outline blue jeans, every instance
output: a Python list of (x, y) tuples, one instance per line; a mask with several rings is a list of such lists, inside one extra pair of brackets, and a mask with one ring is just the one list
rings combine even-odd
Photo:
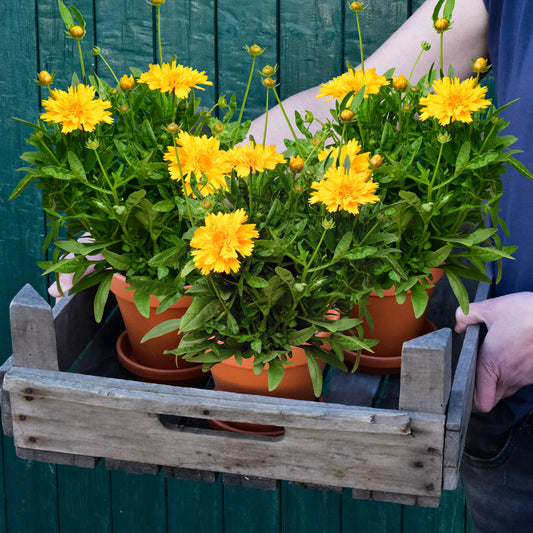
[(514, 533), (533, 533), (533, 411), (511, 429), (501, 434), (489, 435), (476, 428), (476, 424), (471, 422), (468, 433), (461, 468), (461, 477), (465, 492), (469, 512), (477, 533), (500, 533), (508, 531)]

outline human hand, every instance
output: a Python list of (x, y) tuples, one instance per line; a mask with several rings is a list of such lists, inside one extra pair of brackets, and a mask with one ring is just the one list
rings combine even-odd
[(533, 292), (520, 292), (470, 304), (469, 314), (465, 315), (459, 307), (456, 312), (456, 333), (463, 333), (469, 324), (485, 323), (487, 327), (487, 334), (479, 350), (477, 363), (473, 405), (474, 410), (488, 412), (502, 399), (510, 396), (525, 386), (533, 383)]

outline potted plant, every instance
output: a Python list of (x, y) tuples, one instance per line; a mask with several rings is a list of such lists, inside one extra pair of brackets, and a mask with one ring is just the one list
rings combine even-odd
[[(398, 338), (390, 343), (382, 342), (375, 347), (376, 353), (394, 357), (384, 364), (386, 370), (398, 371), (401, 346), (404, 341), (421, 333), (426, 326), (424, 316), (431, 289), (442, 273), (446, 273), (452, 289), (464, 311), (468, 312), (468, 297), (461, 278), (488, 281), (485, 263), (509, 258), (515, 247), (502, 247), (497, 235), (498, 228), (506, 229), (498, 209), (506, 165), (512, 166), (530, 179), (533, 175), (518, 162), (509, 148), (515, 140), (512, 136), (501, 134), (507, 125), (499, 115), (508, 104), (498, 109), (486, 97), (487, 88), (479, 84), (480, 75), (490, 68), (482, 57), (473, 63), (473, 77), (462, 81), (456, 78), (451, 66), (445, 76), (442, 63), (415, 82), (408, 73), (395, 72), (394, 68), (382, 74), (365, 68), (363, 56), (359, 70), (350, 66), (347, 72), (323, 85), (316, 97), (334, 101), (329, 121), (320, 124), (317, 134), (310, 133), (314, 118), (310, 112), (296, 118), (304, 138), (285, 141), (291, 154), (296, 154), (309, 145), (322, 146), (314, 161), (345, 161), (351, 145), (367, 155), (379, 188), (382, 208), (391, 223), (389, 230), (395, 235), (395, 253), (384, 255), (382, 264), (376, 272), (373, 289), (375, 298), (367, 308), (354, 309), (351, 316), (365, 316), (365, 336), (378, 337), (394, 329), (394, 322), (402, 307), (418, 324), (411, 330), (400, 324)], [(433, 15), (433, 27), (441, 36), (441, 59), (444, 33), (452, 28), (451, 20), (454, 1), (438, 0)], [(378, 302), (388, 300), (395, 300), (396, 308), (387, 312), (383, 320), (377, 316)], [(358, 1), (349, 5), (357, 17), (365, 7)], [(421, 43), (421, 54), (430, 47), (427, 43)]]
[[(226, 151), (244, 138), (250, 122), (241, 123), (242, 109), (238, 119), (233, 118), (238, 107), (234, 95), (227, 104), (223, 97), (212, 110), (204, 109), (194, 91), (211, 84), (205, 73), (177, 63), (175, 59), (164, 63), (161, 53), (161, 38), (158, 34), (159, 63), (118, 76), (109, 68), (111, 83), (85, 70), (82, 52), (86, 31), (84, 17), (75, 7), (68, 8), (59, 0), (59, 11), (64, 22), (67, 37), (77, 41), (80, 54), (80, 74), (74, 73), (71, 86), (64, 90), (53, 87), (53, 75), (43, 70), (37, 81), (50, 92), (42, 104), (45, 110), (35, 124), (25, 123), (34, 130), (27, 141), (35, 149), (20, 156), (30, 165), (23, 168), (26, 173), (11, 195), (12, 200), (34, 181), (41, 193), (49, 230), (44, 243), (44, 250), (51, 248), (51, 259), (40, 263), (46, 274), (54, 273), (61, 292), (61, 276), (70, 275), (73, 285), (70, 293), (97, 285), (94, 307), (96, 319), (100, 321), (110, 290), (116, 294), (122, 311), (133, 306), (133, 318), (124, 314), (127, 327), (137, 318), (145, 318), (140, 332), (122, 336), (117, 345), (128, 368), (134, 372), (150, 365), (148, 358), (153, 355), (163, 374), (155, 379), (166, 381), (182, 371), (189, 377), (191, 364), (164, 353), (154, 340), (141, 345), (136, 342), (169, 312), (180, 317), (190, 303), (190, 297), (184, 297), (185, 288), (197, 275), (191, 261), (189, 242), (193, 230), (205, 216), (206, 210), (201, 198), (216, 187), (225, 186)], [(99, 48), (95, 46), (91, 52), (108, 65)], [(177, 346), (179, 339), (174, 333), (169, 340), (171, 349)], [(153, 2), (159, 18), (162, 1)], [(195, 376), (205, 377), (196, 364)], [(220, 119), (214, 115), (218, 106)]]

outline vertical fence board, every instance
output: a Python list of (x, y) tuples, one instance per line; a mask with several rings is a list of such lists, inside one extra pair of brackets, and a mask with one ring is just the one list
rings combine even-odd
[[(277, 61), (277, 48), (276, 41), (277, 23), (276, 2), (272, 1), (247, 4), (233, 0), (218, 0), (217, 27), (218, 83), (220, 95), (225, 94), (228, 100), (232, 94), (236, 93), (239, 110), (243, 100), (250, 73), (253, 58), (245, 51), (245, 46), (250, 46), (255, 43), (265, 49), (264, 53), (257, 57), (254, 70), (261, 70), (267, 63), (274, 65)], [(261, 83), (261, 79), (257, 72), (254, 72), (245, 109), (244, 119), (250, 119), (264, 112), (266, 90)]]
[(340, 74), (344, 68), (342, 54), (343, 49), (342, 10), (345, 2), (339, 1), (322, 2), (318, 0), (307, 2), (296, 2), (292, 0), (280, 0), (280, 63), (281, 97), (285, 98), (297, 92), (327, 81), (331, 78)]
[[(343, 493), (342, 512), (342, 533), (351, 533), (355, 531), (358, 533), (402, 533), (402, 506), (399, 504), (365, 500), (359, 500), (352, 498), (351, 491), (347, 490)], [(405, 533), (410, 533), (407, 529)], [(419, 533), (427, 533), (422, 531)]]
[(167, 478), (168, 526), (168, 533), (183, 533), (187, 532), (202, 533), (223, 533), (224, 529), (223, 510), (223, 495), (222, 476), (215, 482), (200, 482)]
[(210, 108), (215, 104), (217, 84), (216, 73), (215, 22), (215, 0), (191, 0), (187, 2), (166, 2), (161, 8), (161, 28), (163, 61), (168, 62), (175, 54), (177, 63), (194, 68), (200, 71), (205, 71), (209, 81), (213, 82), (213, 86), (206, 86), (204, 91), (196, 90), (196, 97), (201, 97), (203, 106)]
[(282, 496), (282, 530), (294, 533), (341, 533), (341, 501), (342, 497), (340, 493), (312, 488), (306, 488), (300, 485), (286, 482), (282, 482), (281, 492)]
[(111, 492), (113, 524), (112, 530), (116, 532), (141, 533), (165, 533), (167, 529), (167, 503), (165, 478), (161, 475), (154, 476), (147, 474), (129, 474), (113, 470), (111, 474)]
[(109, 473), (101, 463), (94, 469), (65, 466), (58, 466), (59, 521), (61, 533), (112, 533), (111, 508)]
[(280, 516), (280, 495), (279, 490), (273, 491), (238, 486), (224, 485), (224, 532), (229, 533), (269, 533), (281, 531)]

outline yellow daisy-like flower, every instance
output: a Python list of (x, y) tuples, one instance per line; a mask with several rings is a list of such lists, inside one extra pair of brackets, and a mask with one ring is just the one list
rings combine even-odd
[(111, 107), (110, 103), (99, 98), (95, 98), (95, 87), (80, 84), (75, 87), (69, 87), (68, 92), (61, 90), (52, 90), (50, 98), (42, 103), (46, 111), (40, 115), (43, 120), (60, 124), (62, 133), (69, 133), (77, 129), (92, 132), (98, 123), (103, 122), (110, 124), (113, 122), (113, 115), (107, 110)]
[(389, 84), (385, 77), (376, 74), (376, 68), (368, 69), (364, 72), (360, 69), (356, 70), (351, 69), (347, 72), (322, 85), (322, 87), (317, 98), (327, 97), (326, 102), (335, 98), (341, 99), (351, 92), (357, 93), (363, 86), (365, 87), (364, 98), (367, 98), (369, 94), (377, 94), (381, 87)]
[(338, 160), (338, 164), (343, 166), (347, 156), (350, 161), (350, 168), (357, 172), (365, 171), (369, 169), (369, 152), (360, 153), (362, 148), (358, 141), (356, 139), (352, 139), (340, 148), (340, 158), (338, 158), (339, 151), (339, 147), (327, 148), (321, 151), (318, 155), (319, 162), (330, 156), (330, 161), (335, 162)]
[(208, 81), (204, 71), (200, 72), (195, 69), (178, 64), (174, 60), (171, 64), (165, 63), (161, 65), (155, 64), (150, 64), (148, 72), (142, 74), (139, 78), (139, 83), (146, 83), (151, 90), (159, 89), (163, 92), (174, 92), (175, 96), (182, 99), (187, 98), (191, 88), (205, 89), (198, 84), (208, 85), (212, 85), (212, 82)]
[(192, 253), (195, 266), (201, 271), (202, 275), (206, 275), (212, 272), (223, 272), (227, 274), (238, 271), (240, 267), (239, 254), (243, 257), (251, 256), (254, 246), (253, 239), (258, 238), (259, 234), (255, 228), (255, 224), (245, 224), (248, 218), (243, 208), (230, 213), (209, 213), (205, 219), (205, 226), (199, 227), (195, 232), (190, 244), (193, 249)]
[(275, 145), (267, 145), (257, 144), (250, 142), (249, 144), (236, 147), (228, 152), (230, 162), (235, 169), (238, 176), (243, 177), (247, 176), (252, 172), (262, 172), (266, 169), (273, 170), (277, 164), (287, 161), (281, 154), (277, 153)]
[(429, 118), (434, 118), (438, 120), (440, 125), (447, 125), (455, 121), (467, 123), (472, 123), (472, 114), (477, 111), (487, 107), (492, 103), (488, 100), (483, 98), (487, 92), (487, 88), (480, 86), (475, 78), (470, 78), (462, 82), (457, 78), (452, 79), (447, 77), (434, 81), (433, 86), (435, 92), (425, 97), (420, 98), (421, 110), (420, 119), (425, 120)]
[[(220, 141), (215, 137), (207, 137), (207, 135), (197, 136), (191, 135), (187, 132), (181, 131), (176, 139), (177, 146), (168, 146), (163, 160), (169, 161), (169, 171), (172, 179), (181, 181), (181, 172), (185, 180), (186, 194), (194, 196), (190, 184), (192, 172), (194, 173), (198, 188), (204, 196), (211, 194), (218, 189), (227, 189), (225, 177), (230, 174), (232, 168), (226, 151), (220, 150)], [(179, 158), (179, 165), (176, 155), (176, 151)]]
[(343, 210), (355, 215), (359, 213), (360, 206), (378, 201), (379, 197), (374, 194), (379, 185), (372, 180), (371, 171), (367, 169), (362, 171), (348, 170), (341, 166), (337, 167), (333, 166), (326, 171), (323, 180), (312, 183), (311, 187), (315, 192), (311, 193), (309, 201), (311, 204), (322, 202), (326, 207), (329, 212), (333, 212)]

